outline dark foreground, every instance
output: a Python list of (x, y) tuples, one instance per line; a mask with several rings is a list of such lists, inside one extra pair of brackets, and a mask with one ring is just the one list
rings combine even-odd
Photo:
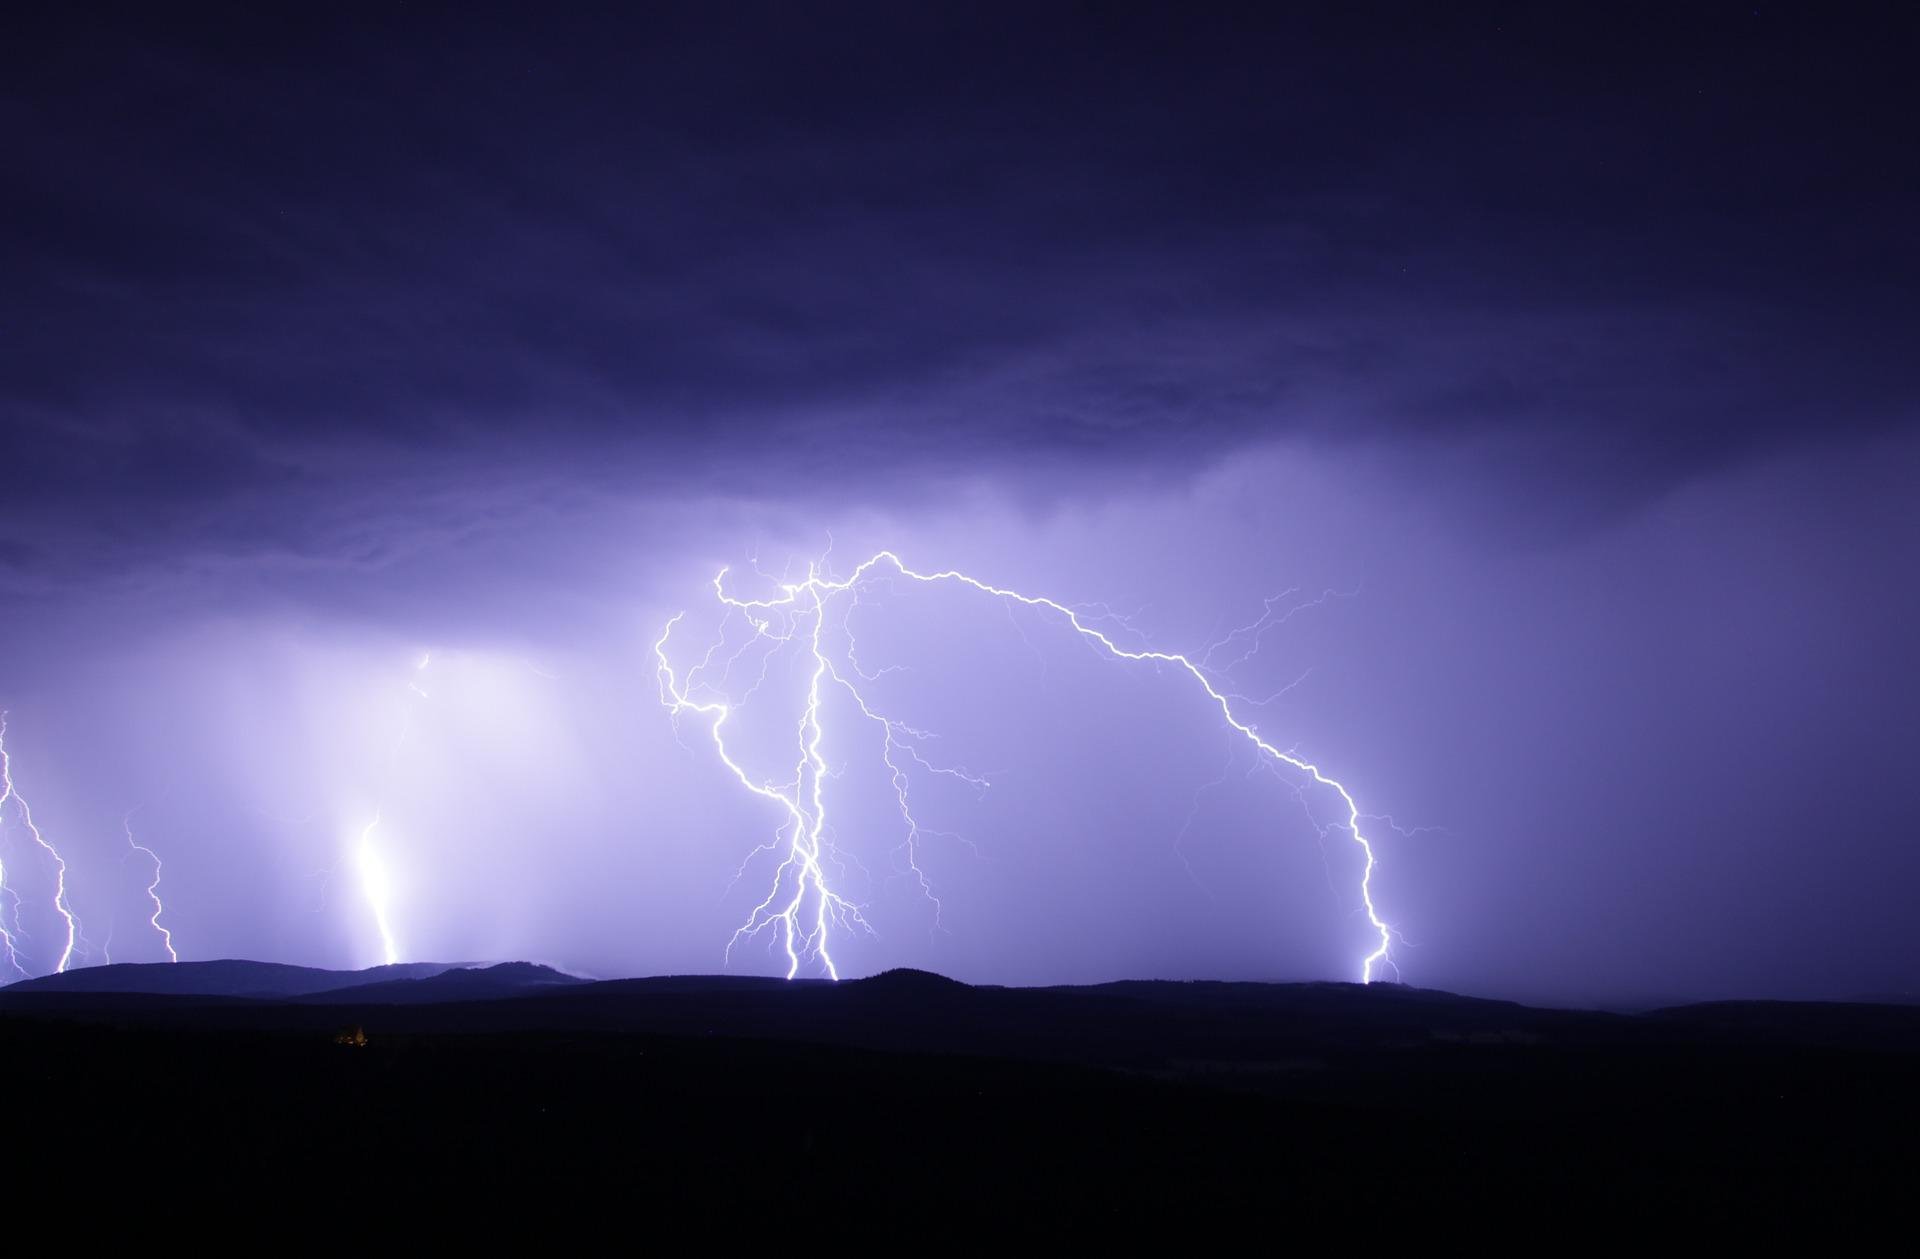
[(99, 1220), (211, 1227), (267, 1218), (279, 1237), (354, 1245), (399, 1223), (441, 1232), (518, 1224), (550, 1231), (611, 1227), (630, 1242), (691, 1226), (715, 1242), (740, 1229), (796, 1229), (821, 1243), (893, 1250), (965, 1230), (1019, 1238), (1043, 1223), (1071, 1224), (1085, 1237), (1137, 1224), (1195, 1237), (1249, 1222), (1266, 1231), (1330, 1227), (1357, 1237), (1408, 1228), (1466, 1243), (1493, 1230), (1546, 1225), (1562, 1241), (1598, 1230), (1710, 1226), (1856, 1228), (1907, 1212), (1920, 1110), (1920, 1007), (1762, 1004), (1693, 1007), (1636, 1016), (1542, 1010), (1388, 986), (1149, 984), (1042, 990), (984, 989), (902, 972), (837, 986), (712, 979), (547, 984), (468, 971), (329, 990), (246, 996), (11, 990), (0, 992), (0, 1058), (8, 1199), (39, 1210), (75, 1201), (107, 1207)]

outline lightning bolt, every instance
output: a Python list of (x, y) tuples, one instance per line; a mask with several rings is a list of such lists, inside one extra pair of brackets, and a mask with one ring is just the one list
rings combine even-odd
[[(822, 858), (831, 855), (823, 786), (829, 768), (822, 752), (821, 691), (828, 683), (850, 692), (861, 713), (883, 731), (883, 757), (897, 795), (906, 835), (902, 850), (926, 895), (933, 894), (917, 859), (924, 831), (911, 813), (905, 759), (921, 770), (952, 775), (978, 787), (986, 781), (924, 759), (917, 747), (928, 736), (883, 715), (864, 698), (852, 678), (873, 679), (854, 659), (852, 633), (845, 631), (844, 673), (823, 646), (829, 607), (840, 596), (857, 605), (860, 589), (883, 568), (917, 584), (962, 586), (1014, 607), (1024, 606), (1055, 615), (1097, 652), (1116, 660), (1168, 667), (1188, 677), (1232, 734), (1250, 744), (1272, 770), (1293, 774), (1296, 794), (1311, 786), (1337, 798), (1345, 819), (1339, 824), (1365, 858), (1356, 897), (1378, 942), (1357, 964), (1362, 983), (1373, 982), (1377, 967), (1391, 968), (1392, 928), (1380, 917), (1371, 888), (1377, 862), (1374, 846), (1362, 829), (1363, 814), (1347, 786), (1314, 763), (1269, 742), (1234, 706), (1238, 696), (1217, 686), (1209, 656), (1123, 647), (1092, 621), (1128, 622), (1099, 604), (1080, 608), (992, 584), (957, 570), (917, 572), (890, 551), (880, 551), (838, 580), (810, 564), (804, 581), (777, 581), (778, 594), (761, 600), (730, 595), (724, 567), (712, 581), (715, 598), (725, 608), (720, 639), (683, 680), (675, 671), (666, 648), (684, 613), (672, 617), (654, 644), (661, 698), (676, 724), (689, 713), (708, 718), (711, 740), (723, 765), (747, 790), (779, 806), (784, 815), (773, 839), (748, 855), (783, 851), (771, 891), (736, 931), (727, 950), (770, 929), (776, 932), (787, 956), (789, 979), (809, 960), (837, 980), (839, 972), (829, 949), (828, 926), (869, 928), (856, 905), (833, 890)], [(772, 782), (750, 774), (730, 750), (726, 735), (729, 720), (746, 700), (730, 701), (724, 684), (740, 654), (763, 638), (771, 640), (768, 655), (795, 641), (811, 656), (809, 683), (799, 724), (796, 770), (790, 778)], [(1284, 596), (1268, 601), (1261, 618), (1232, 632), (1209, 652), (1236, 645), (1245, 656), (1257, 651), (1263, 634), (1297, 610), (1275, 611)], [(734, 652), (718, 685), (696, 680), (723, 644), (734, 618), (743, 618), (754, 632), (747, 645)]]
[[(19, 898), (7, 883), (4, 860), (0, 860), (0, 893), (7, 899), (7, 905), (0, 907), (0, 956), (4, 956), (7, 967), (23, 979), (30, 976), (21, 964), (16, 947), (16, 938), (19, 933)], [(13, 923), (12, 927), (8, 926), (8, 909)]]
[(152, 879), (145, 891), (154, 909), (148, 921), (161, 938), (170, 961), (177, 963), (179, 959), (174, 945), (171, 931), (160, 921), (165, 908), (159, 893), (162, 876), (162, 862), (157, 853), (148, 846), (137, 841), (131, 827), (132, 810), (123, 816), (123, 828), (130, 848), (144, 855), (153, 863)]
[[(67, 863), (57, 849), (45, 836), (34, 821), (29, 804), (16, 788), (11, 775), (11, 760), (5, 746), (6, 714), (0, 711), (0, 809), (12, 802), (21, 822), (33, 840), (51, 860), (55, 869), (54, 908), (65, 924), (65, 938), (55, 969), (55, 973), (64, 973), (72, 961), (79, 938), (79, 923), (68, 902), (66, 885)], [(6, 883), (4, 867), (0, 867), (0, 887), (12, 902), (14, 926), (11, 932), (0, 922), (0, 951), (13, 969), (25, 975), (16, 947), (19, 930), (19, 898)]]
[[(377, 806), (373, 815), (359, 833), (353, 856), (363, 898), (374, 921), (381, 940), (383, 962), (391, 966), (401, 960), (392, 918), (392, 883), (388, 865), (375, 837), (382, 823), (383, 808)], [(427, 693), (418, 680), (431, 663), (431, 653), (424, 653), (414, 668), (415, 677), (407, 683), (413, 698), (406, 709), (397, 734), (387, 756), (387, 768), (389, 772), (410, 735), (415, 704), (427, 698)]]
[(364, 897), (373, 916), (382, 942), (383, 962), (391, 966), (399, 961), (399, 952), (394, 935), (390, 916), (391, 886), (385, 863), (372, 837), (382, 821), (378, 810), (359, 835), (355, 855), (355, 861)]
[[(857, 907), (831, 890), (821, 858), (827, 845), (824, 782), (828, 767), (822, 752), (821, 689), (832, 669), (821, 647), (826, 601), (813, 590), (811, 624), (803, 637), (813, 661), (797, 734), (797, 759), (792, 779), (777, 783), (756, 780), (734, 757), (726, 743), (726, 725), (735, 708), (723, 699), (695, 700), (689, 693), (690, 685), (678, 682), (666, 653), (667, 642), (682, 616), (671, 619), (654, 645), (663, 701), (675, 717), (690, 711), (711, 717), (711, 738), (721, 761), (747, 790), (778, 805), (784, 815), (772, 841), (756, 849), (751, 856), (785, 847), (785, 854), (776, 871), (772, 888), (728, 942), (727, 958), (741, 941), (775, 926), (788, 962), (788, 978), (796, 975), (805, 957), (817, 961), (834, 980), (840, 975), (827, 943), (829, 922), (869, 929)], [(790, 623), (776, 632), (770, 619), (750, 618), (755, 638), (773, 639), (768, 655), (803, 632)], [(711, 649), (701, 665), (711, 662)]]

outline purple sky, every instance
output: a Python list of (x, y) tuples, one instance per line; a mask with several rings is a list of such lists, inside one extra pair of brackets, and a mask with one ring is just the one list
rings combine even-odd
[[(0, 107), (14, 192), (0, 211), (0, 693), (15, 781), (66, 858), (92, 961), (160, 955), (123, 818), (164, 858), (167, 919), (182, 953), (358, 966), (382, 956), (354, 845), (376, 811), (400, 951), (417, 959), (529, 957), (596, 974), (710, 970), (767, 882), (745, 859), (778, 819), (660, 707), (650, 645), (675, 611), (710, 627), (713, 572), (897, 551), (912, 564), (1132, 613), (1137, 645), (1198, 650), (1283, 590), (1349, 592), (1298, 613), (1234, 674), (1261, 727), (1410, 831), (1378, 833), (1375, 893), (1409, 983), (1550, 1000), (1856, 995), (1914, 990), (1920, 676), (1911, 662), (1920, 560), (1916, 103), (1900, 60), (1911, 26), (1744, 8), (1444, 15), (1382, 8), (1295, 19), (1033, 10), (696, 7), (526, 30), (480, 15), (42, 19), (0, 53)], [(910, 964), (1002, 983), (1148, 976), (1351, 977), (1367, 946), (1352, 845), (1256, 762), (1177, 676), (1095, 659), (1054, 619), (953, 592), (893, 588), (854, 613), (888, 709), (994, 785), (925, 784), (926, 863), (944, 919), (887, 867), (898, 821), (856, 717), (832, 716), (835, 828), (876, 935), (835, 942), (844, 972)], [(31, 971), (51, 965), (50, 874), (9, 812), (0, 839)], [(792, 741), (780, 678), (764, 692), (768, 773)], [(779, 972), (785, 961), (750, 945), (735, 969)]]

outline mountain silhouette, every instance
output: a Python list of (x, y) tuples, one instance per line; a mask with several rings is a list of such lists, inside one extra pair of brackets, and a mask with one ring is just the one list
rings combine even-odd
[(554, 1204), (624, 1203), (644, 1183), (659, 1205), (719, 1218), (744, 1201), (804, 1212), (853, 1184), (884, 1185), (886, 1201), (920, 1220), (993, 1210), (1100, 1220), (1180, 1206), (1182, 1223), (1289, 1201), (1371, 1222), (1396, 1215), (1424, 1230), (1462, 1212), (1504, 1221), (1531, 1210), (1559, 1220), (1600, 1218), (1624, 1202), (1665, 1212), (1789, 1207), (1826, 1222), (1866, 1204), (1904, 1202), (1908, 1135), (1920, 1120), (1920, 1007), (1833, 1003), (1723, 1002), (1631, 1014), (1542, 1008), (1388, 984), (1139, 981), (1042, 988), (977, 986), (910, 969), (839, 982), (694, 975), (590, 982), (535, 963), (406, 965), (345, 972), (234, 960), (90, 968), (0, 988), (0, 1054), (15, 1081), (6, 1118), (47, 1157), (15, 1167), (16, 1178), (85, 1165), (108, 1132), (141, 1173), (127, 1182), (162, 1203), (203, 1200), (210, 1166), (233, 1202), (278, 1202), (289, 1184), (333, 1186), (399, 1220), (494, 1222), (495, 1203), (534, 1203), (550, 1226)]
[(524, 962), (508, 962), (486, 967), (454, 967), (429, 976), (380, 979), (370, 983), (352, 984), (300, 996), (298, 1000), (308, 1004), (335, 1004), (360, 1003), (398, 1005), (466, 1001), (479, 1001), (591, 982), (544, 965)]
[(449, 963), (406, 963), (378, 966), (355, 971), (341, 971), (238, 959), (168, 963), (119, 963), (81, 968), (20, 981), (1, 989), (0, 993), (130, 994), (271, 999), (295, 998), (342, 987), (430, 978), (454, 967)]

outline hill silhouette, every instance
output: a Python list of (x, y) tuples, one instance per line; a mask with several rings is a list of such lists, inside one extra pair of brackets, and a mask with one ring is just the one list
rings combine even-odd
[(970, 988), (967, 984), (935, 973), (913, 968), (895, 968), (867, 977), (848, 981), (847, 986), (856, 986), (865, 991), (894, 993), (903, 996), (949, 993)]
[(23, 980), (0, 989), (12, 993), (133, 994), (176, 996), (214, 996), (268, 999), (298, 997), (335, 988), (397, 980), (424, 979), (452, 968), (450, 963), (407, 963), (378, 966), (355, 971), (341, 971), (238, 959), (168, 963), (120, 963), (87, 967)]
[(300, 996), (298, 1000), (311, 1004), (350, 1004), (360, 1002), (379, 1004), (406, 1004), (463, 1001), (481, 1001), (590, 982), (543, 965), (523, 962), (506, 962), (487, 967), (453, 967), (428, 976), (389, 978), (367, 983), (346, 985)]
[(207, 1026), (313, 1028), (338, 1016), (301, 1013), (304, 1009), (380, 1009), (368, 1018), (397, 1033), (534, 1033), (557, 1030), (627, 1035), (717, 1036), (840, 1045), (890, 1052), (951, 1052), (1173, 1072), (1234, 1070), (1307, 1056), (1451, 1046), (1580, 1046), (1614, 1051), (1636, 1046), (1768, 1044), (1920, 1049), (1920, 1006), (1722, 1001), (1633, 1014), (1545, 1008), (1393, 984), (1143, 981), (1037, 988), (973, 985), (909, 967), (840, 982), (732, 976), (672, 976), (592, 981), (526, 961), (477, 966), (422, 962), (344, 972), (227, 959), (226, 961), (95, 966), (0, 988), (0, 1010), (142, 1018)]
[(860, 1217), (1051, 1219), (1097, 1229), (1125, 1220), (1174, 1221), (1191, 1233), (1254, 1213), (1430, 1229), (1437, 1220), (1725, 1220), (1764, 1209), (1766, 1219), (1859, 1220), (1904, 1199), (1908, 1136), (1920, 1118), (1920, 1008), (1853, 1004), (1715, 1003), (1632, 1014), (1550, 1009), (1393, 985), (1136, 981), (1051, 989), (972, 986), (920, 970), (837, 983), (710, 975), (588, 981), (529, 963), (326, 971), (234, 961), (86, 970), (0, 989), (0, 1058), (9, 1068), (8, 1130), (31, 1135), (37, 1157), (12, 1167), (17, 1192), (58, 1187), (106, 1141), (139, 1173), (114, 1191), (166, 1204), (203, 1199), (210, 1167), (234, 1207), (283, 1201), (289, 1186), (325, 1185), (369, 1225), (404, 1216), (438, 1230), (521, 1204), (547, 1230), (648, 1208), (713, 1221), (743, 1209), (788, 1220), (857, 1191)]

